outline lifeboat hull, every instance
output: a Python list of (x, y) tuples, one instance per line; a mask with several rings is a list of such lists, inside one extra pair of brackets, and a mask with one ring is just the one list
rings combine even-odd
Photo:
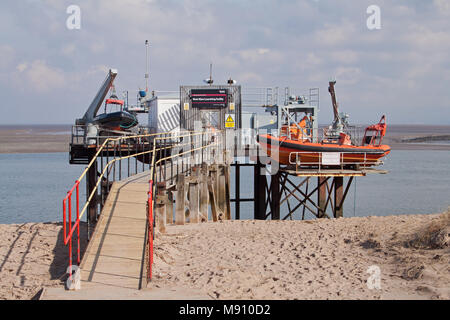
[(372, 166), (378, 164), (380, 159), (390, 153), (390, 146), (386, 145), (375, 146), (371, 145), (361, 146), (343, 145), (328, 143), (314, 143), (303, 141), (290, 140), (285, 137), (275, 137), (271, 135), (263, 134), (257, 136), (257, 141), (270, 158), (271, 157), (274, 161), (284, 165), (296, 164), (300, 163), (301, 166), (317, 166), (321, 164), (323, 153), (340, 153), (340, 163), (346, 165)]
[(103, 127), (109, 129), (117, 130), (121, 130), (125, 128), (127, 129), (136, 126), (138, 123), (136, 119), (133, 115), (128, 112), (124, 111), (117, 111), (119, 112), (107, 113), (98, 115), (94, 120), (95, 122), (99, 124)]

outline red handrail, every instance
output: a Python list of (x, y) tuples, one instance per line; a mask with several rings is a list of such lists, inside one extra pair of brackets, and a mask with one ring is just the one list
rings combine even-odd
[[(63, 235), (64, 245), (70, 244), (68, 245), (69, 252), (69, 265), (70, 269), (69, 276), (71, 279), (72, 275), (71, 269), (72, 265), (72, 238), (76, 229), (77, 233), (77, 265), (79, 265), (81, 260), (80, 249), (80, 222), (79, 199), (79, 180), (77, 180), (72, 188), (68, 192), (66, 196), (63, 200)], [(76, 220), (72, 227), (72, 196), (74, 191), (76, 191)], [(68, 210), (68, 220), (67, 217), (67, 208)], [(68, 222), (68, 228), (66, 227)]]

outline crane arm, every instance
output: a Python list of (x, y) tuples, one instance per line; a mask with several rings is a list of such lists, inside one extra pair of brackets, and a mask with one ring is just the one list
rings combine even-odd
[(334, 86), (336, 82), (337, 81), (330, 81), (328, 90), (331, 96), (333, 108), (334, 118), (335, 122), (338, 118), (339, 119), (338, 105), (336, 99)]
[(104, 81), (83, 117), (83, 118), (77, 120), (76, 123), (78, 125), (85, 125), (92, 122), (103, 102), (106, 96), (118, 73), (116, 69), (110, 69), (105, 80)]

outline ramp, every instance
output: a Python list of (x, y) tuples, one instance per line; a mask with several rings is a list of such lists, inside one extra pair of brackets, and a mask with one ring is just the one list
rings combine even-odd
[(146, 226), (146, 207), (148, 187), (148, 183), (131, 181), (115, 182), (112, 187), (102, 211), (100, 218), (81, 264), (81, 271), (82, 287), (86, 282), (132, 289), (141, 289), (141, 276), (144, 265), (145, 238)]

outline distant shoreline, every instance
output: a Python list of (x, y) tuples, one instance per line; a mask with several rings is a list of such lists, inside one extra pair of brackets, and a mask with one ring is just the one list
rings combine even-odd
[[(42, 153), (46, 153), (69, 152), (69, 149), (71, 125), (0, 125), (0, 154)], [(450, 126), (438, 125), (389, 125), (388, 132), (383, 143), (390, 145), (393, 150), (424, 150), (437, 151), (441, 150), (450, 151), (450, 144), (432, 144), (436, 137), (443, 137), (444, 140), (450, 140)]]

